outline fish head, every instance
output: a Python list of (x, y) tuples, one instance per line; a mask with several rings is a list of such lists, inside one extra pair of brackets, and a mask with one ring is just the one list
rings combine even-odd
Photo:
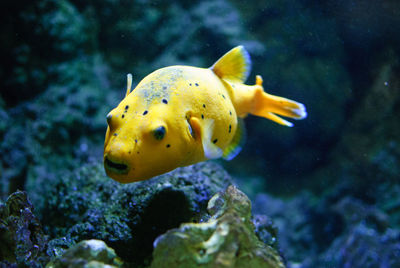
[[(187, 150), (190, 139), (187, 132), (182, 129), (185, 120), (178, 120), (166, 105), (161, 104), (142, 109), (137, 107), (130, 107), (126, 113), (128, 104), (122, 103), (107, 115), (108, 128), (107, 129), (104, 148), (104, 165), (107, 175), (118, 182), (127, 183), (144, 180), (169, 171), (174, 169), (180, 166)], [(128, 112), (132, 108), (132, 113)]]

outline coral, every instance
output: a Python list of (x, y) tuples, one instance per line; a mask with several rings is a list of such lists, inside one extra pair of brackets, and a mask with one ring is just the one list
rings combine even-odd
[(118, 258), (114, 250), (109, 248), (102, 240), (86, 240), (82, 241), (68, 249), (60, 256), (54, 259), (45, 266), (49, 268), (74, 267), (122, 267), (122, 262)]
[(223, 192), (218, 193), (208, 202), (208, 210), (211, 215), (211, 220), (201, 223), (182, 224), (179, 228), (170, 230), (165, 234), (158, 237), (154, 244), (153, 261), (150, 267), (284, 267), (282, 260), (276, 250), (260, 241), (254, 233), (254, 226), (251, 220), (251, 204), (247, 196), (235, 187), (231, 185)]
[(137, 265), (142, 264), (151, 257), (153, 240), (159, 235), (184, 222), (196, 222), (204, 220), (208, 217), (206, 211), (207, 203), (211, 196), (231, 182), (230, 178), (226, 172), (216, 164), (210, 163), (202, 163), (197, 165), (181, 168), (161, 176), (142, 182), (122, 185), (105, 176), (102, 165), (96, 164), (87, 165), (71, 175), (60, 178), (41, 190), (37, 189), (32, 196), (32, 200), (41, 200), (37, 206), (45, 231), (55, 239), (51, 241), (55, 255), (63, 251), (66, 247), (86, 239), (101, 239), (114, 249), (118, 255), (126, 262)]
[(0, 266), (13, 265), (35, 267), (39, 267), (47, 262), (49, 258), (46, 254), (48, 238), (43, 232), (40, 222), (33, 213), (33, 207), (27, 196), (26, 192), (18, 191), (9, 196), (5, 203), (0, 205)]

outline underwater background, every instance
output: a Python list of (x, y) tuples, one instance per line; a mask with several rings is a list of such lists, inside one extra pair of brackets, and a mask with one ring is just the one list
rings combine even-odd
[[(0, 31), (1, 45), (0, 88), (0, 266), (42, 267), (51, 261), (48, 267), (83, 266), (89, 263), (129, 267), (243, 267), (244, 263), (252, 267), (400, 267), (400, 2), (395, 0), (379, 1), (241, 0), (187, 1), (183, 0), (167, 1), (128, 0), (80, 1), (69, 0), (13, 1), (1, 1)], [(178, 64), (207, 67), (236, 45), (244, 45), (252, 57), (252, 71), (246, 84), (254, 84), (255, 75), (262, 74), (266, 92), (304, 102), (309, 116), (289, 129), (255, 116), (246, 117), (247, 141), (242, 151), (233, 161), (211, 161), (180, 169), (144, 182), (122, 185), (105, 176), (102, 164), (103, 145), (106, 128), (106, 115), (124, 97), (127, 73), (133, 73), (134, 86), (146, 75), (161, 67)], [(195, 252), (200, 242), (209, 241), (221, 241)], [(97, 241), (95, 245), (89, 239), (103, 240), (109, 248)], [(180, 229), (181, 223), (197, 223)], [(103, 247), (101, 254), (90, 251)], [(220, 231), (230, 225), (229, 233)]]

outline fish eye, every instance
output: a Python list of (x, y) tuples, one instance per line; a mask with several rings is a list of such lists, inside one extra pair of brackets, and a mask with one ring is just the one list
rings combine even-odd
[(161, 127), (157, 127), (154, 131), (153, 129), (153, 134), (156, 140), (162, 140), (164, 138), (166, 131), (165, 127), (163, 126), (159, 126)]

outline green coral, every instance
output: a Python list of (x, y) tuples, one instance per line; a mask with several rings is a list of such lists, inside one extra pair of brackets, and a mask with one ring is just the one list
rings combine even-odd
[(218, 193), (208, 202), (208, 211), (212, 216), (210, 220), (204, 223), (190, 223), (182, 224), (180, 228), (171, 230), (157, 239), (154, 244), (153, 261), (151, 267), (255, 267), (286, 267), (283, 263), (282, 259), (276, 250), (260, 241), (254, 232), (254, 226), (251, 220), (251, 203), (247, 196), (235, 187), (231, 185), (223, 192)]

